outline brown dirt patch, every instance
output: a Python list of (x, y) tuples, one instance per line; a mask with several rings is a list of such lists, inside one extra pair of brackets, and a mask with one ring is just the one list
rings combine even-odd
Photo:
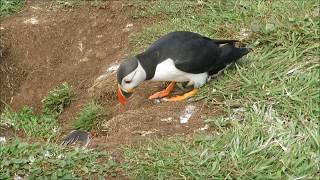
[[(1, 32), (2, 46), (0, 50), (4, 49), (4, 55), (0, 57), (0, 95), (2, 101), (8, 103), (16, 110), (25, 105), (33, 106), (36, 112), (41, 112), (41, 101), (48, 91), (64, 82), (69, 82), (76, 97), (59, 118), (65, 134), (72, 129), (71, 123), (85, 103), (94, 99), (103, 105), (111, 114), (112, 119), (105, 119), (99, 131), (99, 136), (92, 141), (91, 148), (108, 149), (121, 145), (140, 142), (144, 139), (166, 137), (176, 135), (191, 135), (204, 125), (202, 120), (207, 117), (222, 112), (216, 107), (209, 107), (200, 102), (192, 104), (197, 108), (187, 124), (180, 124), (179, 117), (190, 102), (168, 103), (155, 103), (147, 99), (148, 95), (161, 89), (161, 83), (145, 83), (139, 87), (128, 105), (124, 107), (117, 103), (115, 73), (98, 81), (97, 78), (104, 74), (111, 65), (119, 62), (126, 57), (129, 51), (128, 40), (129, 34), (140, 30), (150, 22), (144, 19), (133, 19), (127, 14), (132, 7), (121, 1), (108, 1), (98, 6), (83, 5), (72, 8), (65, 8), (57, 7), (50, 1), (28, 1), (26, 8), (21, 12), (15, 15), (1, 20)], [(171, 118), (171, 121), (165, 121), (166, 118)]]

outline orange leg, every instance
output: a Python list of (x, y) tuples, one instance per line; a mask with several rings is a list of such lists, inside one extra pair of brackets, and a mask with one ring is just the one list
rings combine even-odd
[(162, 100), (170, 102), (181, 101), (186, 99), (194, 95), (198, 92), (198, 89), (194, 88), (193, 90), (182, 95), (175, 96), (170, 98), (165, 98)]
[(166, 89), (159, 92), (157, 92), (154, 94), (150, 96), (149, 97), (150, 101), (152, 99), (156, 99), (168, 96), (172, 90), (173, 90), (176, 83), (177, 82), (172, 81), (167, 87)]

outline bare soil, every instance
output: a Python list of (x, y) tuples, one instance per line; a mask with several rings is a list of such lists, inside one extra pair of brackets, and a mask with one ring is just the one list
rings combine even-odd
[[(70, 106), (66, 108), (59, 120), (65, 134), (71, 130), (73, 121), (85, 103), (94, 100), (102, 104), (110, 115), (103, 120), (98, 131), (98, 137), (93, 139), (90, 148), (109, 149), (125, 145), (135, 144), (151, 138), (164, 138), (179, 135), (191, 136), (204, 126), (203, 119), (222, 113), (219, 107), (208, 107), (204, 102), (197, 102), (157, 103), (146, 98), (153, 93), (164, 88), (162, 83), (146, 82), (139, 87), (127, 106), (120, 105), (117, 101), (115, 73), (106, 72), (112, 64), (117, 64), (123, 59), (127, 57), (130, 52), (128, 37), (131, 33), (141, 31), (143, 27), (156, 23), (156, 19), (132, 19), (129, 14), (133, 7), (124, 1), (108, 1), (97, 6), (83, 5), (72, 7), (64, 7), (58, 6), (51, 1), (28, 1), (26, 6), (20, 13), (1, 19), (0, 74), (0, 111), (6, 102), (14, 109), (18, 110), (25, 105), (34, 107), (37, 113), (41, 113), (41, 101), (46, 95), (48, 91), (64, 82), (70, 83), (75, 96)], [(196, 109), (187, 124), (181, 124), (179, 119), (188, 104), (196, 105)]]

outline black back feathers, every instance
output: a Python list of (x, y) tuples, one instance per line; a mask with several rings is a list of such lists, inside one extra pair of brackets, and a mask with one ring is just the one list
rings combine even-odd
[(169, 58), (173, 60), (175, 66), (180, 70), (189, 73), (197, 74), (207, 72), (212, 73), (218, 71), (222, 69), (227, 65), (236, 60), (240, 58), (250, 51), (246, 48), (239, 48), (235, 47), (235, 43), (238, 40), (223, 40), (211, 39), (196, 33), (183, 31), (175, 31), (177, 32), (172, 32), (162, 37), (155, 42), (144, 52), (136, 56), (147, 74), (147, 79), (151, 79), (154, 75), (157, 65), (162, 62)]

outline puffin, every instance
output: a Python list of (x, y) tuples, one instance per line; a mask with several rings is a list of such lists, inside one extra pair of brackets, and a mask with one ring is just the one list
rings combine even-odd
[[(143, 82), (146, 81), (154, 81), (171, 82), (164, 90), (152, 94), (148, 99), (159, 99), (161, 98), (165, 101), (182, 101), (196, 94), (199, 88), (201, 87), (212, 78), (216, 76), (232, 63), (249, 53), (251, 49), (244, 47), (236, 47), (236, 42), (240, 42), (237, 40), (226, 40), (212, 39), (194, 32), (184, 31), (173, 31), (161, 37), (152, 44), (143, 52), (128, 58), (121, 63), (117, 71), (118, 92), (117, 93), (119, 102), (123, 105), (127, 104), (129, 98), (133, 93), (135, 88)], [(192, 90), (183, 94), (167, 98), (177, 82), (187, 82), (187, 86), (193, 86)]]

